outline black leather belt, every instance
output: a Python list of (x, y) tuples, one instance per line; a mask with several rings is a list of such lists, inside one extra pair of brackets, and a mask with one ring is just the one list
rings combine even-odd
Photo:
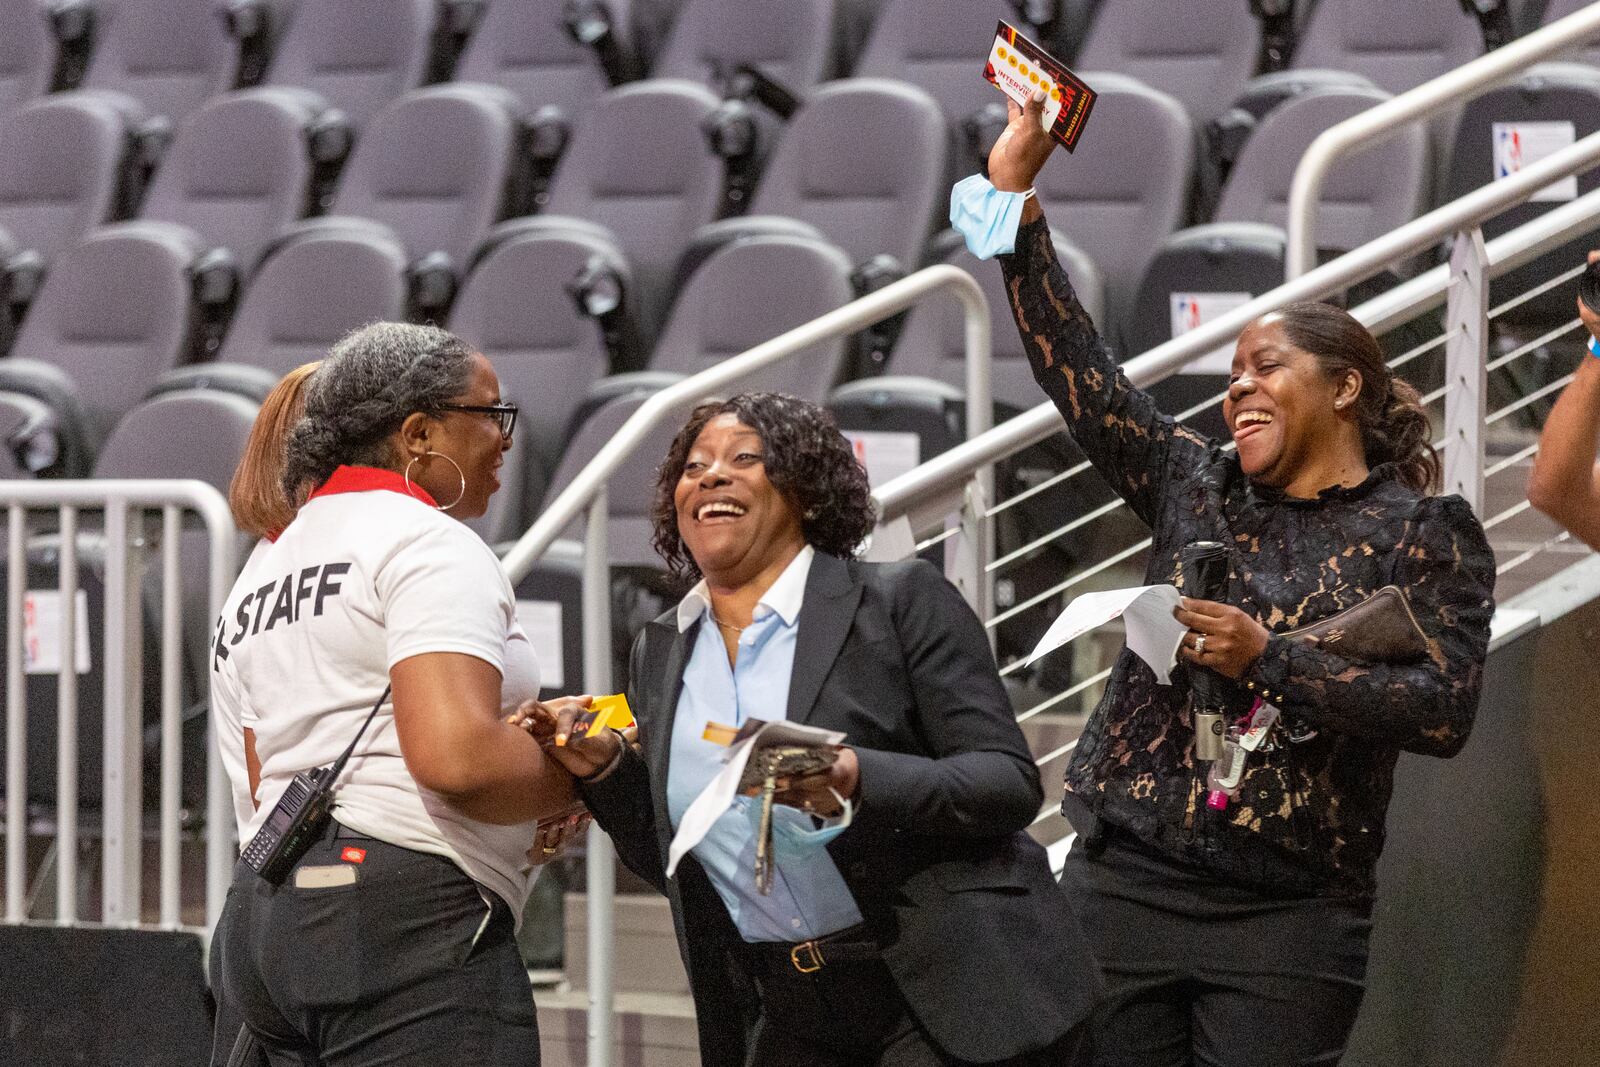
[(831, 964), (881, 959), (880, 947), (868, 935), (864, 924), (857, 925), (822, 937), (798, 943), (776, 942), (747, 942), (744, 946), (747, 953), (767, 966), (786, 962), (801, 974), (812, 974)]

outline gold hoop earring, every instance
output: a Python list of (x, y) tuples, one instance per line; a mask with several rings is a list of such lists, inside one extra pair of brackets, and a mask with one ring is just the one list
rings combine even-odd
[(457, 463), (448, 456), (430, 449), (424, 456), (414, 456), (410, 461), (405, 469), (403, 476), (407, 492), (415, 499), (421, 500), (412, 489), (412, 484), (409, 474), (412, 466), (421, 459), (431, 456), (437, 456), (448, 461), (457, 472), (459, 481), (459, 489), (457, 498), (447, 505), (440, 505), (436, 503), (432, 505), (436, 510), (447, 511), (458, 505), (464, 497), (465, 491), (465, 484), (464, 473)]

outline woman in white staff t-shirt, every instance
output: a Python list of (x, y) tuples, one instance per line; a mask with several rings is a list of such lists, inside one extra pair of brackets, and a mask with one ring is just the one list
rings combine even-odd
[[(515, 407), (502, 402), (492, 365), (457, 338), (437, 328), (380, 322), (342, 339), (306, 386), (304, 415), (289, 435), (284, 474), (286, 498), (301, 484), (318, 486), (278, 539), (256, 556), (226, 603), (214, 640), (215, 697), (247, 730), (247, 765), (259, 768), (258, 806), (244, 836), (256, 835), (294, 775), (331, 764), (350, 743), (387, 686), (393, 687), (338, 780), (331, 827), (275, 886), (241, 863), (236, 873), (225, 928), (223, 996), (272, 1060), (337, 1062), (358, 1051), (361, 1062), (538, 1064), (538, 1040), (530, 988), (512, 937), (531, 880), (527, 855), (537, 820), (566, 808), (574, 797), (570, 778), (503, 717), (538, 692), (538, 665), (519, 625), (509, 581), (489, 547), (457, 520), (484, 514), (513, 427)], [(227, 1063), (234, 1038), (219, 1033), (213, 1063)]]

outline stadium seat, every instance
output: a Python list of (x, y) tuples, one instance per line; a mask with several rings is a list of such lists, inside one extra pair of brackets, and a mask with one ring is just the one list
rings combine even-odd
[[(456, 81), (495, 84), (513, 92), (544, 128), (543, 136), (554, 138), (552, 159), (592, 104), (611, 84), (598, 50), (577, 40), (568, 28), (567, 15), (572, 6), (561, 0), (521, 0), (515, 3), (490, 3), (456, 67)], [(623, 56), (632, 57), (632, 34), (628, 0), (608, 0), (588, 6), (602, 18), (608, 36)]]
[(537, 225), (565, 231), (583, 225), (623, 251), (631, 268), (633, 287), (628, 299), (642, 336), (651, 337), (658, 331), (677, 281), (676, 269), (682, 253), (697, 230), (717, 216), (723, 165), (706, 145), (699, 128), (718, 106), (718, 99), (704, 87), (687, 82), (650, 80), (613, 89), (594, 101), (555, 174), (545, 212), (538, 217)]
[(747, 216), (725, 219), (705, 228), (690, 254), (697, 263), (705, 250), (739, 235), (772, 231), (817, 234), (836, 245), (859, 267), (880, 256), (892, 257), (894, 273), (906, 272), (920, 264), (934, 218), (944, 213), (948, 187), (944, 182), (946, 141), (944, 122), (937, 103), (919, 88), (889, 80), (861, 78), (828, 83), (813, 91), (785, 129), (761, 180)]
[(439, 16), (437, 0), (297, 0), (266, 77), (269, 84), (310, 89), (344, 112), (358, 131), (391, 101), (424, 83), (428, 72), (432, 36)]
[(407, 251), (389, 235), (359, 224), (346, 228), (330, 226), (290, 236), (269, 250), (247, 288), (217, 356), (218, 362), (263, 368), (276, 377), (307, 361), (323, 358), (334, 342), (351, 330), (371, 321), (405, 319), (407, 302)]
[(939, 104), (950, 131), (950, 180), (976, 172), (985, 160), (995, 134), (993, 122), (1005, 122), (1005, 97), (979, 76), (999, 19), (1017, 23), (1017, 11), (1003, 0), (975, 0), (955, 5), (938, 0), (888, 0), (878, 17), (855, 70), (857, 76), (903, 80), (923, 90)]
[[(1548, 25), (1591, 5), (1594, 0), (1547, 0), (1539, 25)], [(1570, 57), (1573, 61), (1577, 61), (1600, 67), (1600, 39), (1591, 39), (1585, 46)]]
[[(614, 376), (596, 384), (551, 482), (550, 499), (567, 485), (651, 394), (667, 385), (843, 306), (851, 298), (849, 262), (825, 241), (787, 236), (762, 236), (734, 242), (716, 252), (688, 279), (647, 372)], [(609, 493), (611, 559), (615, 564), (653, 566), (659, 563), (650, 546), (649, 512), (655, 468), (679, 426), (670, 418), (612, 479)], [(725, 389), (725, 395), (748, 390), (775, 390), (816, 400), (822, 400), (844, 366), (845, 340), (835, 338)]]
[(81, 88), (124, 92), (140, 102), (151, 115), (161, 117), (174, 128), (213, 95), (232, 89), (237, 76), (239, 49), (220, 16), (215, 0), (115, 0), (96, 9), (95, 44)]
[[(1248, 141), (1224, 191), (1215, 222), (1182, 231), (1167, 240), (1144, 275), (1128, 330), (1129, 354), (1140, 354), (1186, 329), (1283, 283), (1288, 199), (1295, 171), (1308, 145), (1325, 130), (1391, 97), (1378, 89), (1326, 89), (1301, 94), (1270, 113)], [(1426, 201), (1431, 177), (1429, 139), (1415, 124), (1336, 162), (1325, 182), (1318, 215), (1317, 247), (1325, 258), (1358, 247), (1417, 217)], [(1156, 391), (1171, 411), (1182, 410), (1222, 390), (1226, 371), (1220, 355), (1216, 365), (1160, 384)], [(1196, 423), (1213, 432), (1221, 425), (1202, 417)]]
[(172, 225), (129, 222), (102, 227), (81, 243), (57, 256), (17, 337), (11, 358), (0, 362), (0, 389), (29, 393), (56, 406), (61, 420), (64, 452), (81, 471), (83, 457), (94, 455), (116, 421), (139, 402), (160, 374), (193, 356), (195, 265), (204, 247), (198, 236)]
[[(1600, 130), (1600, 68), (1584, 63), (1564, 62), (1536, 65), (1510, 84), (1490, 91), (1465, 104), (1454, 140), (1446, 189), (1447, 198), (1453, 200)], [(1595, 247), (1595, 233), (1575, 234), (1571, 242), (1493, 281), (1491, 303), (1499, 304), (1582, 262), (1586, 250)], [(1600, 187), (1600, 173), (1590, 169), (1538, 193), (1534, 199), (1505, 211), (1483, 223), (1484, 236), (1488, 240), (1528, 223), (1562, 203)], [(1496, 320), (1501, 327), (1519, 327), (1542, 333), (1574, 318), (1570, 286), (1562, 286), (1507, 310)]]
[(1036, 181), (1039, 199), (1052, 226), (1099, 267), (1105, 280), (1106, 310), (1101, 332), (1116, 346), (1121, 340), (1139, 281), (1164, 239), (1186, 223), (1197, 155), (1198, 136), (1191, 118), (1179, 103), (1166, 94), (1118, 74), (1094, 73), (1083, 76), (1101, 94), (1074, 154), (1059, 153), (1043, 170)]
[(740, 65), (750, 65), (794, 95), (803, 94), (832, 75), (835, 66), (836, 0), (687, 0), (677, 15), (667, 42), (652, 71), (652, 77), (686, 79), (708, 85), (728, 96)]
[(255, 268), (266, 245), (311, 208), (313, 165), (310, 150), (328, 118), (308, 94), (290, 90), (264, 88), (225, 94), (207, 102), (181, 126), (146, 196), (140, 214), (146, 220), (167, 221), (190, 227), (211, 246), (228, 248), (244, 276)]
[(416, 90), (393, 102), (374, 118), (358, 140), (332, 204), (330, 218), (308, 220), (298, 228), (349, 227), (349, 219), (362, 219), (387, 229), (416, 261), (431, 257), (439, 269), (457, 276), (493, 225), (503, 217), (518, 180), (519, 103), (508, 91), (491, 86), (446, 84)]
[(1483, 37), (1475, 19), (1464, 11), (1459, 0), (1410, 0), (1402, 5), (1383, 0), (1320, 0), (1311, 13), (1293, 59), (1293, 68), (1325, 68), (1361, 74), (1385, 91), (1398, 94), (1437, 77), (1483, 54)]
[(1260, 44), (1260, 27), (1248, 3), (1238, 0), (1190, 0), (1176, 5), (1167, 0), (1103, 0), (1076, 62), (1081, 69), (1111, 71), (1135, 79), (1176, 98), (1200, 125), (1211, 120), (1227, 109), (1255, 72)]
[[(583, 272), (598, 265), (625, 277), (629, 268), (621, 251), (603, 236), (587, 231), (561, 231), (517, 219), (498, 227), (465, 280), (447, 326), (487, 356), (495, 366), (503, 396), (521, 407), (511, 451), (506, 454), (501, 489), (491, 500), (490, 513), (470, 524), (491, 544), (515, 536), (526, 526), (560, 458), (573, 417), (590, 386), (608, 372), (607, 347), (595, 323), (579, 311), (567, 287)], [(512, 463), (520, 468), (521, 478), (513, 478)]]
[(72, 93), (44, 97), (0, 117), (0, 258), (30, 249), (47, 265), (57, 253), (77, 243), (95, 227), (116, 216), (120, 192), (127, 177), (127, 116), (108, 99), (100, 96)]
[(0, 34), (0, 116), (49, 89), (56, 55), (55, 42), (50, 30), (46, 15), (35, 0), (0, 0), (0, 26), (5, 26), (5, 32)]

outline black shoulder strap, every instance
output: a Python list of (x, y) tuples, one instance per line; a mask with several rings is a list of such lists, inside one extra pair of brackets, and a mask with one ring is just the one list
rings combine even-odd
[(347, 763), (360, 739), (383, 704), (388, 699), (393, 686), (386, 686), (383, 692), (351, 742), (327, 772), (326, 780), (329, 784), (337, 777)]

